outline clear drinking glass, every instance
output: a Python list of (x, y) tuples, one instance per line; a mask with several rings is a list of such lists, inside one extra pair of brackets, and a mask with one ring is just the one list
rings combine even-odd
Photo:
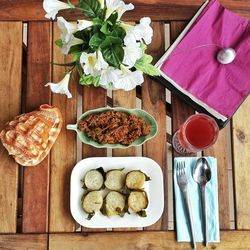
[(219, 127), (213, 118), (207, 115), (203, 114), (196, 114), (189, 117), (180, 127), (175, 133), (172, 140), (172, 143), (174, 150), (180, 154), (186, 154), (195, 153), (203, 150), (209, 147), (215, 143), (217, 139), (219, 131)]

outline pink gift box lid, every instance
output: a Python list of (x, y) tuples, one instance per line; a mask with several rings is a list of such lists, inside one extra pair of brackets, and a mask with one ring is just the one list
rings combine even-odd
[[(249, 93), (250, 89), (250, 21), (226, 9), (216, 0), (213, 0), (208, 3), (182, 40), (178, 44), (163, 63), (160, 69), (170, 78), (181, 87), (203, 103), (211, 108), (226, 118), (230, 118)], [(234, 61), (229, 64), (222, 64), (217, 61), (217, 54), (223, 48), (234, 48), (236, 55)]]

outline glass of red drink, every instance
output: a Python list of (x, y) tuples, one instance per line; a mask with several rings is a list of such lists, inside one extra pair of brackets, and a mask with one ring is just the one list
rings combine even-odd
[(196, 114), (191, 116), (186, 120), (184, 124), (182, 124), (179, 130), (175, 132), (172, 142), (174, 148), (178, 153), (183, 154), (195, 153), (203, 150), (209, 147), (215, 143), (217, 139), (219, 131), (218, 125), (213, 118), (207, 115), (203, 114)]

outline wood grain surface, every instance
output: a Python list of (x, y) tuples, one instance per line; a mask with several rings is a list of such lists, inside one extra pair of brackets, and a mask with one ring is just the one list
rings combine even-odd
[[(13, 119), (15, 116), (20, 114), (21, 108), (21, 77), (22, 55), (22, 22), (0, 22), (0, 66), (0, 109), (0, 132), (4, 127), (5, 123)], [(0, 187), (0, 214), (2, 218), (2, 222), (0, 224), (0, 233), (16, 233), (17, 197), (18, 192), (17, 188), (18, 174), (18, 166), (12, 157), (8, 155), (8, 153), (0, 142), (0, 174), (1, 178)]]
[(46, 250), (47, 248), (47, 235), (45, 234), (7, 234), (3, 235), (0, 235), (0, 249), (7, 250)]
[[(165, 206), (163, 214), (161, 218), (158, 222), (151, 226), (144, 229), (149, 230), (166, 230), (168, 226), (167, 205), (167, 182), (166, 175), (167, 171), (166, 162), (166, 98), (165, 87), (157, 82), (148, 77), (145, 77), (145, 81), (142, 85), (142, 108), (149, 113), (156, 119), (158, 126), (158, 132), (156, 136), (152, 139), (146, 142), (143, 146), (143, 155), (150, 158), (154, 160), (159, 164), (162, 169), (164, 178), (164, 194)], [(153, 23), (154, 34), (152, 42), (148, 48), (147, 53), (153, 56), (154, 60), (157, 61), (162, 55), (164, 51), (165, 46), (164, 39), (164, 23), (160, 22)]]
[(230, 229), (230, 217), (229, 194), (229, 188), (228, 171), (230, 163), (232, 159), (231, 154), (231, 145), (229, 136), (230, 138), (230, 124), (228, 124), (226, 128), (222, 129), (219, 133), (219, 136), (216, 143), (211, 147), (205, 150), (204, 153), (205, 156), (214, 156), (217, 160), (218, 187), (219, 205), (219, 211), (220, 229)]
[[(134, 89), (135, 90), (127, 91), (119, 90), (113, 91), (113, 107), (117, 107), (132, 108), (136, 108), (136, 90)], [(126, 149), (116, 149), (112, 150), (112, 156), (136, 156), (136, 148), (134, 147), (130, 147)]]
[[(78, 84), (76, 75), (73, 76), (76, 80), (70, 79), (69, 89), (72, 95), (72, 99), (68, 99), (66, 95), (54, 94), (52, 96), (52, 105), (58, 107), (62, 113), (63, 121), (63, 126), (58, 138), (51, 151), (50, 176), (50, 209), (49, 232), (74, 232), (76, 227), (75, 222), (71, 215), (69, 202), (70, 198), (70, 176), (72, 169), (76, 163), (76, 132), (65, 129), (67, 124), (73, 124), (76, 122), (77, 110), (77, 88)], [(57, 46), (53, 46), (53, 62), (67, 63), (71, 61), (71, 57), (65, 57)], [(59, 82), (65, 76), (65, 72), (70, 68), (68, 67), (53, 66), (53, 82)], [(53, 41), (57, 40), (60, 35), (59, 29), (55, 23), (53, 26)]]
[[(127, 3), (132, 2), (135, 6), (135, 10), (129, 12), (124, 15), (124, 19), (137, 20), (144, 16), (150, 16), (154, 20), (187, 20), (191, 18), (200, 7), (204, 1), (202, 0), (194, 0), (190, 1), (184, 0), (150, 0), (146, 1), (142, 0), (133, 0), (129, 1), (126, 1)], [(42, 0), (11, 0), (13, 1), (5, 0), (1, 0), (0, 16), (0, 20), (10, 20), (33, 21), (43, 21), (49, 19), (45, 19), (45, 13), (42, 6)], [(244, 0), (233, 1), (235, 0), (220, 0), (221, 4), (227, 8), (236, 12), (243, 16), (250, 18), (250, 0), (242, 1)], [(64, 17), (71, 20), (82, 19), (86, 18), (79, 12), (71, 11), (64, 11), (63, 14)], [(77, 0), (72, 0), (73, 3), (77, 3)], [(63, 15), (60, 12), (59, 15)]]
[[(191, 243), (180, 243), (176, 242), (175, 233), (170, 231), (168, 232), (132, 232), (117, 232), (96, 234), (96, 233), (85, 235), (74, 233), (76, 234), (51, 234), (49, 238), (49, 249), (54, 250), (83, 249), (100, 250), (98, 249), (108, 250), (112, 249), (127, 250), (144, 250), (148, 249), (153, 250), (164, 250), (168, 249), (175, 250), (184, 250), (191, 249)], [(209, 243), (208, 248), (204, 247), (201, 243), (197, 244), (197, 249), (224, 250), (250, 250), (250, 231), (221, 231), (221, 243)]]
[(250, 189), (249, 174), (250, 152), (250, 132), (249, 128), (250, 120), (249, 112), (250, 106), (250, 99), (248, 98), (236, 113), (233, 119), (233, 134), (234, 166), (234, 182), (235, 186), (236, 222), (236, 229), (250, 229)]
[[(87, 86), (84, 86), (83, 89), (83, 112), (85, 112), (89, 110), (102, 107), (106, 107), (107, 98), (107, 91), (104, 89), (100, 87), (97, 88), (92, 86), (91, 87)], [(92, 146), (86, 144), (82, 144), (82, 156), (83, 158), (94, 157), (105, 157), (107, 154), (107, 150), (103, 148), (103, 149), (96, 148)], [(106, 229), (98, 229), (88, 228), (82, 227), (82, 231), (87, 232), (91, 232), (106, 231)]]
[[(51, 97), (49, 88), (45, 88), (44, 85), (51, 80), (51, 52), (52, 54), (51, 45), (51, 24), (46, 22), (30, 22), (28, 29), (28, 55), (27, 76), (26, 111), (27, 113), (37, 108), (42, 104), (50, 104)], [(49, 178), (49, 155), (42, 162), (35, 167), (24, 167), (23, 186), (23, 232), (46, 232), (48, 229), (48, 222)]]

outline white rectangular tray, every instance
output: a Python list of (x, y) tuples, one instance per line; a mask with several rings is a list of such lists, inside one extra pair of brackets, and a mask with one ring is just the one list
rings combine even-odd
[[(144, 157), (94, 157), (92, 158), (87, 158), (78, 162), (73, 169), (71, 174), (70, 195), (70, 207), (72, 215), (77, 222), (84, 227), (95, 228), (105, 228), (128, 227), (145, 227), (153, 224), (161, 217), (164, 207), (164, 201), (163, 178), (162, 171), (159, 165), (151, 159)], [(88, 215), (83, 210), (81, 204), (81, 199), (85, 191), (82, 187), (83, 183), (81, 181), (89, 170), (98, 168), (99, 167), (103, 167), (105, 171), (112, 169), (124, 168), (124, 172), (126, 173), (132, 170), (140, 170), (150, 177), (150, 181), (145, 182), (144, 187), (145, 191), (147, 192), (149, 203), (146, 209), (147, 217), (143, 218), (134, 213), (129, 214), (127, 213), (122, 217), (118, 216), (108, 217), (101, 214), (101, 212), (97, 212), (91, 220), (86, 219)]]

